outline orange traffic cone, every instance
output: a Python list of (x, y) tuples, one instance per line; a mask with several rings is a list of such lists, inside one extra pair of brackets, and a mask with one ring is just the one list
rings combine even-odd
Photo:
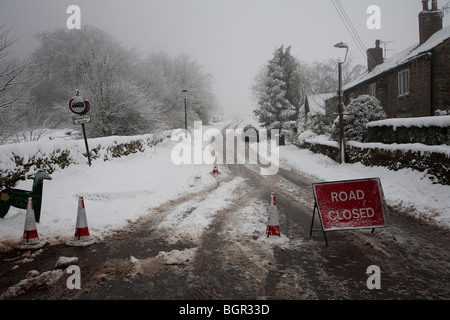
[(73, 239), (68, 241), (65, 245), (72, 246), (87, 246), (93, 244), (94, 242), (90, 235), (88, 227), (83, 197), (81, 195), (79, 198), (78, 205), (76, 225), (75, 234)]
[(273, 191), (271, 194), (271, 199), (269, 211), (269, 217), (267, 223), (267, 227), (266, 231), (267, 237), (272, 236), (280, 236), (279, 220), (278, 215), (276, 203), (275, 193)]
[(33, 249), (38, 249), (42, 247), (46, 244), (46, 241), (40, 241), (36, 227), (36, 223), (33, 205), (32, 198), (30, 197), (28, 198), (26, 216), (25, 220), (24, 231), (21, 244), (17, 248), (22, 250)]
[(210, 173), (213, 175), (220, 174), (218, 170), (217, 159), (217, 157), (214, 162), (213, 171)]

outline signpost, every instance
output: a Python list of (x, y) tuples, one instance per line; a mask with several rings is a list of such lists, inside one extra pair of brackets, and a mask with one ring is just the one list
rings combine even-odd
[[(371, 228), (373, 233), (375, 228), (379, 228), (386, 227), (390, 220), (379, 177), (369, 179), (351, 180), (319, 183), (313, 184), (313, 188), (315, 203), (312, 220), (310, 234), (318, 229), (313, 230), (314, 219), (316, 210), (318, 211), (322, 229), (326, 243), (328, 245), (325, 232), (329, 231), (355, 229), (364, 229)], [(395, 241), (395, 237), (391, 226), (392, 235)]]
[(91, 162), (89, 149), (85, 131), (85, 127), (84, 124), (90, 122), (90, 116), (86, 114), (90, 108), (90, 104), (88, 100), (79, 95), (79, 91), (76, 89), (76, 96), (72, 97), (69, 102), (69, 108), (71, 111), (80, 116), (74, 116), (72, 120), (74, 124), (81, 124), (85, 143), (88, 160), (89, 166), (91, 166)]

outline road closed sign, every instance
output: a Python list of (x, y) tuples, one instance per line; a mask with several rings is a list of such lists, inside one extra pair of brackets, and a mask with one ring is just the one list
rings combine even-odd
[(377, 178), (367, 179), (318, 183), (313, 185), (313, 189), (317, 207), (324, 231), (365, 228), (377, 228), (386, 226), (385, 203), (380, 180)]

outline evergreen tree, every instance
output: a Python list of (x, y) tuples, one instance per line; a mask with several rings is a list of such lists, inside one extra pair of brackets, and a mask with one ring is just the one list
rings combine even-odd
[(253, 92), (257, 102), (258, 108), (254, 112), (261, 124), (268, 129), (282, 129), (287, 130), (296, 125), (300, 103), (302, 99), (302, 95), (300, 91), (301, 81), (299, 70), (299, 65), (295, 58), (290, 54), (290, 46), (285, 51), (282, 45), (281, 47), (275, 50), (273, 57), (256, 78), (253, 88)]

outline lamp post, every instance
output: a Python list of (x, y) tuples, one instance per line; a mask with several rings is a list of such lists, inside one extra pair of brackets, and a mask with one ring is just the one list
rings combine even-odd
[(343, 61), (338, 63), (338, 68), (339, 86), (338, 90), (339, 102), (339, 117), (340, 133), (339, 142), (340, 160), (340, 164), (345, 163), (345, 155), (344, 138), (343, 115), (343, 104), (342, 79), (342, 66), (345, 62), (347, 57), (348, 51), (348, 45), (342, 42), (338, 43), (333, 47), (340, 48), (345, 48), (346, 52), (345, 57)]
[(182, 89), (182, 93), (184, 98), (184, 103), (185, 119), (185, 133), (187, 139), (187, 107), (186, 103), (187, 93), (188, 92), (185, 88), (183, 91)]

